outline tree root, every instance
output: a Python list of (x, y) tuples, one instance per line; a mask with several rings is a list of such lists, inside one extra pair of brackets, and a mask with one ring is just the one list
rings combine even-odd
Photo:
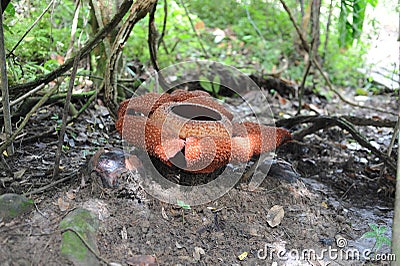
[(310, 127), (300, 130), (294, 133), (293, 134), (294, 139), (301, 140), (307, 135), (312, 134), (321, 129), (324, 129), (336, 126), (348, 131), (357, 142), (362, 146), (368, 149), (375, 155), (378, 157), (394, 172), (396, 171), (396, 164), (393, 159), (373, 146), (354, 126), (356, 124), (365, 126), (369, 125), (385, 127), (393, 127), (396, 122), (394, 121), (382, 120), (384, 121), (375, 120), (371, 119), (359, 118), (348, 116), (341, 116), (343, 117), (335, 116), (297, 116), (292, 118), (280, 120), (276, 122), (277, 127), (278, 126), (294, 127), (292, 126), (305, 123), (313, 123)]

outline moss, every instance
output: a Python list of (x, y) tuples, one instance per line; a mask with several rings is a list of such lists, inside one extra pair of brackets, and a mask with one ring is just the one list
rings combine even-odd
[[(98, 252), (96, 241), (96, 232), (99, 226), (99, 222), (96, 216), (91, 212), (85, 209), (80, 208), (73, 211), (62, 220), (59, 227), (63, 231), (62, 236), (61, 250), (61, 254), (69, 259), (74, 262), (87, 264), (91, 264), (97, 260), (94, 254), (91, 252), (77, 235), (76, 233), (96, 252)], [(75, 232), (65, 229), (72, 228)], [(92, 263), (89, 263), (90, 260)]]

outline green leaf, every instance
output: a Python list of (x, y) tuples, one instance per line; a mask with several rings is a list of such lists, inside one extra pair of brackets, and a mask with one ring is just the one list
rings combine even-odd
[(375, 232), (379, 231), (378, 230), (378, 225), (371, 223), (370, 222), (369, 227)]
[(183, 202), (184, 201), (178, 200), (177, 201), (178, 206), (179, 206), (183, 209), (191, 209), (190, 205)]
[(211, 93), (213, 92), (213, 88), (211, 82), (204, 76), (200, 76), (199, 79), (200, 79), (199, 83), (200, 81), (200, 86), (207, 91)]
[(10, 2), (7, 6), (5, 10), (3, 11), (7, 14), (13, 17), (15, 16), (15, 9), (14, 5)]
[(385, 226), (380, 226), (378, 230), (378, 234), (381, 235), (382, 235), (387, 231), (387, 227)]
[(382, 239), (384, 244), (385, 244), (390, 247), (391, 245), (391, 239), (390, 239), (387, 237), (383, 237), (383, 239)]
[(360, 95), (367, 96), (368, 95), (368, 91), (367, 91), (362, 88), (357, 88), (355, 92), (356, 92), (356, 95)]
[(344, 0), (341, 1), (339, 20), (338, 18), (338, 22), (339, 40), (339, 45), (341, 48), (346, 47), (346, 38), (347, 30), (346, 26), (349, 10)]
[(51, 60), (46, 61), (43, 66), (45, 70), (51, 71), (53, 69), (59, 66), (60, 65), (57, 60), (53, 59), (49, 59)]
[(353, 5), (353, 22), (352, 29), (353, 27), (352, 38), (354, 39), (358, 39), (361, 35), (363, 27), (364, 17), (365, 19), (365, 13), (367, 2), (366, 0), (353, 0), (355, 1)]
[(183, 34), (179, 35), (179, 38), (185, 40), (186, 39), (190, 39), (193, 37), (189, 34)]
[(376, 7), (376, 6), (378, 2), (378, 0), (367, 0), (367, 1), (372, 7)]
[(215, 75), (213, 82), (213, 87), (215, 94), (219, 94), (218, 93), (220, 89), (220, 77), (217, 73), (217, 75)]
[(367, 232), (363, 234), (361, 238), (375, 238), (377, 237), (376, 232)]
[(9, 25), (3, 24), (3, 26), (4, 30), (10, 32), (12, 35), (13, 33), (8, 26)]
[(183, 209), (188, 210), (189, 210), (191, 209), (189, 204), (187, 204), (180, 200), (176, 200), (176, 203), (179, 204), (177, 205)]
[(375, 244), (375, 250), (378, 251), (382, 248), (383, 242), (382, 240), (378, 239)]

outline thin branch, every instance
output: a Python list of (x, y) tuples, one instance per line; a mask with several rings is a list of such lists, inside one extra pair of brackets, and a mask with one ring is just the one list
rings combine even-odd
[(166, 27), (167, 23), (168, 9), (167, 0), (164, 0), (164, 8), (163, 6), (164, 13), (164, 17), (162, 31), (160, 36), (158, 40), (158, 45), (159, 47), (162, 42), (165, 35)]
[[(371, 118), (364, 118), (353, 116), (336, 116), (337, 118), (341, 118), (346, 120), (354, 125), (359, 126), (366, 126), (383, 127), (394, 128), (397, 122), (395, 121), (386, 119), (382, 120), (378, 120)], [(281, 119), (276, 121), (275, 124), (276, 126), (287, 127), (291, 127), (291, 126), (300, 124), (309, 119), (313, 119), (315, 117), (320, 117), (318, 116), (313, 115), (309, 115), (307, 116), (297, 116), (286, 119)]]
[[(84, 105), (80, 108), (78, 112), (68, 119), (67, 123), (65, 124), (69, 124), (74, 121), (87, 109), (89, 105), (93, 102), (97, 95), (96, 92), (93, 92), (88, 100), (86, 100)], [(24, 138), (21, 141), (21, 143), (28, 143), (34, 140), (37, 140), (42, 138), (47, 137), (53, 134), (54, 132), (54, 128), (49, 128), (49, 129), (39, 134), (36, 134), (32, 136)], [(17, 137), (18, 140), (21, 137)]]
[(264, 37), (264, 36), (261, 32), (252, 18), (250, 13), (249, 10), (248, 5), (245, 5), (245, 7), (247, 18), (255, 31), (256, 31), (257, 35), (261, 38), (266, 49), (268, 48), (266, 44), (267, 42)]
[(304, 93), (305, 87), (305, 83), (308, 75), (311, 68), (312, 63), (311, 62), (311, 58), (308, 58), (306, 67), (304, 71), (302, 81), (299, 88), (298, 93), (298, 102), (299, 106), (298, 107), (297, 113), (296, 115), (300, 114), (300, 113), (302, 109), (302, 100)]
[(57, 149), (55, 160), (53, 175), (53, 179), (57, 179), (59, 172), (60, 159), (62, 151), (62, 145), (64, 140), (64, 136), (65, 134), (68, 115), (70, 102), (71, 102), (71, 97), (77, 70), (80, 59), (80, 53), (79, 51), (75, 57), (74, 64), (71, 74), (68, 91), (67, 90), (67, 95), (65, 101), (62, 120)]
[(308, 58), (306, 67), (304, 71), (302, 81), (299, 88), (298, 95), (298, 100), (299, 104), (298, 108), (297, 115), (300, 114), (300, 113), (302, 109), (302, 98), (304, 94), (306, 80), (308, 76), (309, 72), (311, 68), (312, 62), (312, 58), (314, 55), (314, 47), (316, 43), (316, 41), (314, 27), (313, 28), (313, 37), (311, 43), (311, 48), (309, 53), (308, 54)]
[(328, 128), (334, 126), (338, 126), (343, 129), (348, 131), (357, 142), (362, 146), (368, 149), (375, 155), (381, 159), (392, 171), (396, 171), (396, 165), (392, 158), (388, 156), (370, 144), (368, 140), (362, 135), (355, 128), (351, 123), (344, 119), (340, 117), (318, 116), (296, 116), (291, 121), (291, 126), (296, 124), (307, 123), (313, 123), (312, 127), (294, 133), (294, 139), (301, 139), (305, 136), (313, 133), (321, 129)]
[(400, 116), (399, 116), (396, 124), (393, 131), (393, 135), (390, 143), (388, 148), (387, 155), (390, 156), (391, 156), (392, 150), (395, 143), (396, 138), (398, 137), (400, 122)]
[(65, 58), (68, 59), (70, 58), (74, 47), (75, 39), (76, 32), (78, 23), (79, 15), (81, 4), (81, 0), (77, 0), (79, 1), (76, 1), (75, 6), (74, 16), (71, 27), (70, 43), (68, 48), (67, 51)]
[(200, 44), (202, 50), (205, 57), (205, 58), (209, 58), (209, 56), (203, 45), (202, 41), (200, 37), (200, 35), (197, 31), (190, 16), (190, 14), (183, 0), (180, 0), (180, 2), (183, 7), (185, 11), (185, 13), (189, 20), (191, 27), (193, 31), (194, 32), (199, 44)]
[[(94, 13), (96, 20), (96, 21), (100, 28), (101, 28), (104, 26), (103, 22), (103, 18), (102, 11), (104, 7), (105, 6), (99, 7), (99, 1), (91, 1), (94, 12)], [(108, 59), (111, 51), (111, 43), (108, 39), (104, 39), (103, 42), (105, 50), (105, 53)]]
[(297, 24), (296, 21), (289, 8), (286, 4), (284, 0), (280, 0), (280, 1), (286, 12), (287, 12), (290, 19), (292, 23), (296, 30), (297, 34), (298, 34), (303, 47), (307, 53), (308, 51), (309, 53), (309, 49), (310, 50), (307, 42), (303, 34), (303, 33)]
[(329, 32), (331, 24), (333, 8), (333, 0), (331, 0), (330, 3), (328, 19), (327, 23), (326, 28), (324, 47), (322, 54), (322, 65), (325, 60), (326, 53), (329, 39)]
[(1, 2), (0, 9), (2, 10), (1, 14), (5, 12), (4, 11), (7, 7), (10, 1), (11, 0), (1, 0)]
[[(378, 108), (375, 108), (370, 106), (366, 106), (360, 105), (344, 98), (338, 90), (334, 87), (326, 73), (323, 70), (319, 62), (314, 58), (312, 58), (312, 62), (314, 65), (318, 70), (324, 79), (330, 90), (336, 94), (342, 101), (352, 106), (358, 107), (359, 108), (373, 110), (379, 112), (395, 115), (397, 115), (397, 113)], [(280, 0), (280, 1), (288, 15), (293, 24), (300, 39), (303, 47), (306, 52), (309, 53), (310, 49), (310, 48), (304, 37), (302, 32), (298, 26), (290, 10), (284, 1), (285, 0)]]
[(12, 135), (4, 141), (0, 147), (0, 153), (3, 153), (6, 148), (11, 144), (20, 133), (27, 123), (32, 115), (45, 103), (48, 99), (59, 87), (60, 86), (54, 86), (51, 90), (46, 93), (41, 99), (31, 110), (25, 117), (21, 124), (20, 125)]
[(377, 119), (352, 116), (350, 116), (346, 115), (341, 117), (343, 118), (355, 125), (362, 126), (368, 126), (383, 127), (387, 127), (394, 128), (396, 125), (396, 121), (395, 121), (387, 119), (380, 120), (382, 119), (377, 120)]
[[(133, 0), (126, 0), (122, 3), (118, 12), (109, 23), (96, 34), (86, 45), (81, 48), (80, 53), (80, 58), (87, 56), (109, 33), (113, 29), (117, 26), (132, 5)], [(74, 58), (70, 58), (62, 65), (50, 73), (40, 77), (38, 79), (22, 84), (18, 84), (10, 87), (10, 91), (16, 90), (24, 92), (30, 89), (38, 86), (44, 83), (48, 83), (66, 72), (73, 66)]]
[(6, 58), (8, 58), (15, 50), (27, 35), (37, 24), (47, 12), (54, 3), (55, 0), (52, 0), (41, 14), (34, 22), (26, 31), (22, 36), (20, 39), (14, 46), (9, 53)]
[[(3, 114), (4, 124), (5, 133), (7, 138), (12, 135), (12, 130), (11, 117), (9, 97), (8, 81), (7, 72), (7, 67), (5, 57), (5, 47), (3, 27), (3, 20), (1, 12), (0, 15), (0, 88), (2, 95), (2, 103), (4, 110)], [(14, 148), (12, 143), (7, 149), (8, 156), (14, 154)]]
[(158, 73), (160, 71), (159, 66), (157, 60), (157, 37), (158, 33), (154, 22), (156, 9), (157, 5), (155, 3), (149, 13), (148, 34), (148, 46), (150, 54), (151, 61), (154, 68)]
[(149, 14), (148, 35), (148, 44), (150, 55), (151, 61), (154, 68), (157, 72), (156, 77), (158, 78), (158, 82), (161, 87), (164, 91), (168, 91), (170, 87), (164, 78), (161, 72), (160, 73), (160, 68), (157, 59), (158, 46), (157, 37), (158, 33), (154, 22), (156, 9), (157, 5), (155, 3), (152, 9)]
[(110, 112), (111, 116), (115, 118), (116, 117), (117, 103), (117, 90), (115, 89), (117, 86), (116, 80), (111, 79), (116, 76), (118, 71), (118, 60), (133, 28), (136, 24), (139, 21), (147, 15), (157, 0), (143, 0), (141, 1), (137, 0), (133, 5), (130, 13), (128, 17), (123, 24), (116, 37), (112, 46), (110, 57), (107, 64), (105, 76), (103, 85), (105, 93), (105, 103)]
[(72, 178), (77, 176), (78, 170), (75, 171), (62, 178), (50, 183), (49, 184), (34, 190), (24, 193), (22, 194), (27, 197), (32, 195), (40, 193), (46, 190), (55, 186), (56, 185), (64, 182), (71, 179)]
[[(10, 103), (10, 107), (11, 107), (27, 98), (37, 92), (41, 90), (41, 89), (46, 85), (42, 84), (41, 85), (32, 90), (31, 90), (27, 93), (23, 95), (15, 100), (11, 102)], [(0, 112), (3, 112), (3, 107), (1, 107), (0, 110)]]

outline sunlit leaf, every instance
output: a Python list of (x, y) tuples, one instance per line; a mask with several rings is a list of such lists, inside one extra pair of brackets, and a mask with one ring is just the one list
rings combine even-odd
[(4, 13), (9, 15), (13, 17), (15, 16), (15, 9), (14, 5), (10, 2), (7, 6), (5, 10), (4, 9)]

